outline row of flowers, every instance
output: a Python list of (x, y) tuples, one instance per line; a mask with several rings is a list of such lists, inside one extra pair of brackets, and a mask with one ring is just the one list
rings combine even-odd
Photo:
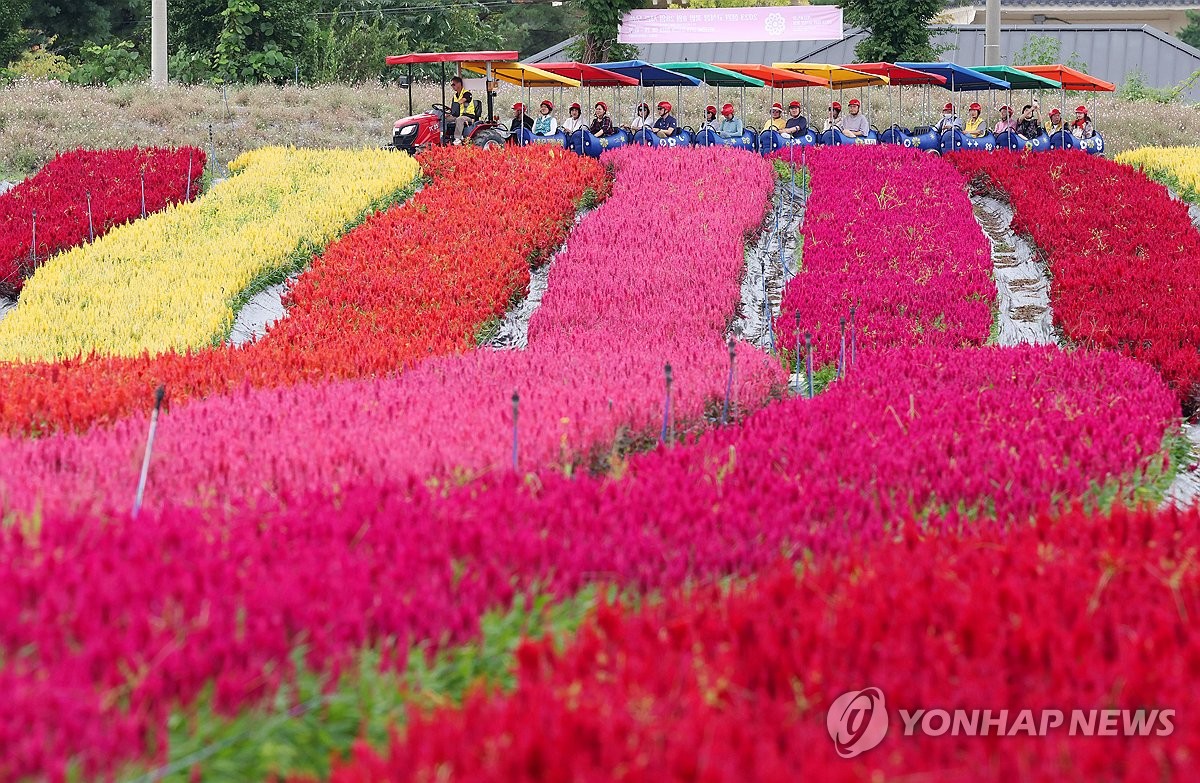
[(604, 198), (611, 184), (600, 163), (535, 146), (499, 157), (471, 147), (450, 152), (441, 147), (422, 154), (420, 162), (429, 184), (406, 203), (372, 215), (363, 224), (329, 245), (298, 278), (285, 297), (286, 316), (255, 342), (242, 347), (224, 346), (194, 352), (0, 365), (0, 429), (13, 435), (82, 429), (113, 422), (151, 407), (156, 386), (166, 385), (168, 405), (244, 388), (275, 388), (310, 382), (389, 374), (427, 357), (469, 350), (479, 326), (502, 313), (514, 295), (528, 287), (530, 261), (539, 262), (566, 237), (580, 201)]
[[(710, 402), (721, 399), (728, 388), (730, 360), (723, 333), (738, 301), (746, 235), (758, 231), (772, 188), (772, 167), (753, 155), (714, 149), (694, 152), (632, 150), (609, 159), (618, 172), (612, 196), (574, 228), (550, 275), (550, 287), (529, 325), (529, 349), (522, 351), (479, 351), (427, 360), (399, 376), (230, 393), (179, 407), (160, 421), (147, 495), (149, 505), (178, 501), (288, 506), (318, 493), (385, 478), (462, 476), (511, 466), (514, 456), (523, 471), (554, 462), (573, 465), (598, 444), (611, 444), (623, 430), (636, 435), (657, 431), (663, 419), (666, 363), (673, 364), (672, 411), (681, 426), (700, 420)], [(124, 507), (139, 474), (146, 424), (141, 416), (81, 435), (61, 434), (35, 441), (9, 438), (0, 449), (0, 506), (6, 509)], [(739, 348), (731, 397), (756, 406), (785, 378), (778, 360), (746, 346)], [(644, 183), (656, 181), (665, 198), (646, 201)], [(515, 429), (511, 397), (520, 394)], [(345, 350), (370, 351), (368, 344)]]
[[(800, 574), (786, 564), (733, 591), (712, 586), (680, 591), (636, 611), (603, 604), (566, 650), (553, 640), (527, 642), (518, 650), (519, 682), (510, 696), (475, 692), (460, 708), (412, 712), (407, 725), (383, 754), (363, 746), (329, 778), (334, 783), (433, 781), (447, 770), (461, 783), (562, 780), (749, 781), (922, 779), (948, 781), (1183, 781), (1199, 776), (1200, 692), (1193, 686), (1200, 642), (1191, 620), (1200, 609), (1200, 571), (1193, 554), (1200, 545), (1200, 514), (1118, 512), (1110, 518), (1075, 513), (1031, 527), (924, 533), (909, 525), (895, 541), (858, 554), (812, 564)], [(844, 717), (832, 707), (842, 693), (877, 688), (874, 712)], [(838, 728), (853, 758), (842, 758), (830, 736)]]
[(1132, 168), (1094, 156), (1066, 152), (1041, 155), (994, 155), (982, 152), (951, 155), (954, 164), (971, 177), (975, 188), (1000, 190), (1014, 207), (1014, 230), (1027, 235), (1045, 252), (1052, 278), (1051, 297), (1055, 321), (1069, 341), (1082, 346), (1112, 349), (1150, 363), (1160, 371), (1186, 410), (1200, 404), (1200, 283), (1188, 259), (1200, 257), (1200, 236), (1189, 219), (1186, 205), (1171, 199), (1164, 188)]
[[(859, 350), (906, 345), (981, 345), (989, 337), (996, 291), (991, 274), (990, 246), (972, 215), (971, 205), (964, 191), (964, 177), (943, 159), (900, 147), (885, 145), (873, 147), (833, 147), (805, 155), (814, 191), (807, 204), (803, 233), (804, 260), (801, 272), (786, 285), (776, 331), (785, 346), (795, 350), (798, 334), (812, 333), (815, 367), (836, 363), (841, 349), (841, 321), (854, 311), (855, 343)], [(774, 153), (776, 158), (791, 163), (791, 150)]]
[(1200, 147), (1143, 147), (1137, 149), (1125, 151), (1116, 156), (1115, 161), (1137, 168), (1150, 177), (1171, 187), (1184, 199), (1193, 203), (1200, 201)]
[[(1078, 497), (1096, 485), (1150, 469), (1176, 404), (1152, 368), (1111, 354), (1066, 353), (1044, 348), (955, 350), (925, 347), (863, 357), (859, 372), (814, 400), (789, 399), (695, 442), (631, 459), (621, 475), (570, 479), (550, 470), (531, 477), (495, 474), (456, 491), (375, 469), (359, 477), (359, 486), (331, 499), (327, 486), (273, 514), (242, 508), (224, 515), (173, 506), (140, 517), (64, 516), (53, 510), (0, 531), (1, 681), (10, 698), (0, 721), (0, 776), (58, 775), (72, 759), (93, 776), (164, 745), (169, 713), (211, 691), (215, 709), (226, 714), (269, 697), (291, 674), (292, 654), (301, 646), (313, 671), (335, 671), (364, 646), (379, 646), (387, 665), (402, 666), (414, 642), (474, 639), (482, 612), (511, 604), (515, 594), (545, 590), (564, 597), (600, 579), (644, 591), (763, 569), (777, 558), (853, 551), (916, 517), (946, 531), (1029, 516), (1058, 498)], [(352, 481), (323, 464), (310, 471), (331, 483)], [(977, 574), (992, 590), (997, 576), (992, 568)], [(910, 571), (882, 584), (908, 584)], [(305, 409), (285, 407), (285, 416), (303, 415)]]
[(420, 169), (410, 157), (379, 150), (329, 151), (264, 148), (244, 154), (229, 165), (235, 175), (195, 202), (168, 206), (164, 211), (111, 232), (98, 241), (62, 253), (43, 265), (23, 289), (20, 306), (0, 323), (0, 360), (66, 359), (95, 354), (132, 356), (198, 348), (224, 339), (233, 323), (235, 302), (256, 282), (298, 265), (370, 210), (393, 197), (416, 177)]
[(204, 151), (191, 147), (173, 149), (136, 148), (117, 150), (77, 150), (57, 155), (39, 171), (0, 197), (0, 293), (19, 293), (29, 275), (50, 256), (83, 244), (137, 218), (198, 197), (206, 161)]

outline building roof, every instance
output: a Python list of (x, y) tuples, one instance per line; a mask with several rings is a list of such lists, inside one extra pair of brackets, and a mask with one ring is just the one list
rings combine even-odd
[[(1196, 8), (1196, 0), (1004, 0), (1004, 5), (1012, 7), (1081, 8), (1113, 8), (1117, 7), (1126, 8)], [(983, 8), (986, 4), (986, 0), (975, 0), (974, 5)]]
[[(1062, 60), (1077, 59), (1085, 63), (1089, 74), (1119, 85), (1138, 71), (1150, 87), (1168, 87), (1180, 84), (1200, 68), (1200, 51), (1149, 25), (1039, 25), (1005, 25), (1001, 32), (1002, 59), (1006, 62), (1034, 36), (1050, 36), (1060, 41)], [(681, 44), (653, 44), (639, 46), (640, 57), (651, 62), (694, 60), (713, 62), (773, 63), (778, 62), (820, 62), (852, 64), (856, 58), (854, 48), (866, 33), (858, 28), (850, 28), (842, 41), (814, 42), (776, 42)], [(969, 66), (984, 62), (984, 27), (980, 25), (935, 27), (934, 44), (948, 46), (941, 59)], [(562, 56), (557, 54), (571, 42), (567, 41), (525, 60), (533, 63)], [(1183, 100), (1200, 103), (1200, 83), (1196, 83), (1183, 94)]]

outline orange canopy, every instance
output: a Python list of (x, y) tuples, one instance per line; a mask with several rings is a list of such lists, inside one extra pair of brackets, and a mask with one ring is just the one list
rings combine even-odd
[(1115, 90), (1115, 85), (1084, 73), (1068, 66), (1060, 64), (1047, 65), (1016, 66), (1019, 70), (1052, 79), (1062, 84), (1062, 88), (1069, 91), (1096, 91), (1111, 92)]

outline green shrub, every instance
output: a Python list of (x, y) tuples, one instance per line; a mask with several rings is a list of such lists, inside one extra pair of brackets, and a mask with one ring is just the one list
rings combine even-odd
[(148, 74), (148, 67), (144, 57), (132, 41), (119, 41), (111, 44), (86, 44), (81, 50), (79, 59), (69, 77), (70, 82), (87, 85), (113, 85), (145, 78)]
[(44, 80), (65, 80), (70, 76), (72, 69), (66, 58), (49, 50), (48, 46), (53, 45), (53, 39), (47, 42), (47, 47), (36, 46), (26, 51), (16, 60), (10, 64), (9, 69), (14, 78), (26, 78)]

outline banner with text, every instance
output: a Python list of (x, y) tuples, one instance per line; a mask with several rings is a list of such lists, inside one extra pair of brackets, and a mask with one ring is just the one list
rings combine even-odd
[(625, 16), (619, 30), (618, 42), (628, 44), (735, 42), (767, 41), (840, 40), (844, 37), (842, 9), (834, 6), (777, 6), (767, 7), (673, 9), (649, 9), (632, 11)]

